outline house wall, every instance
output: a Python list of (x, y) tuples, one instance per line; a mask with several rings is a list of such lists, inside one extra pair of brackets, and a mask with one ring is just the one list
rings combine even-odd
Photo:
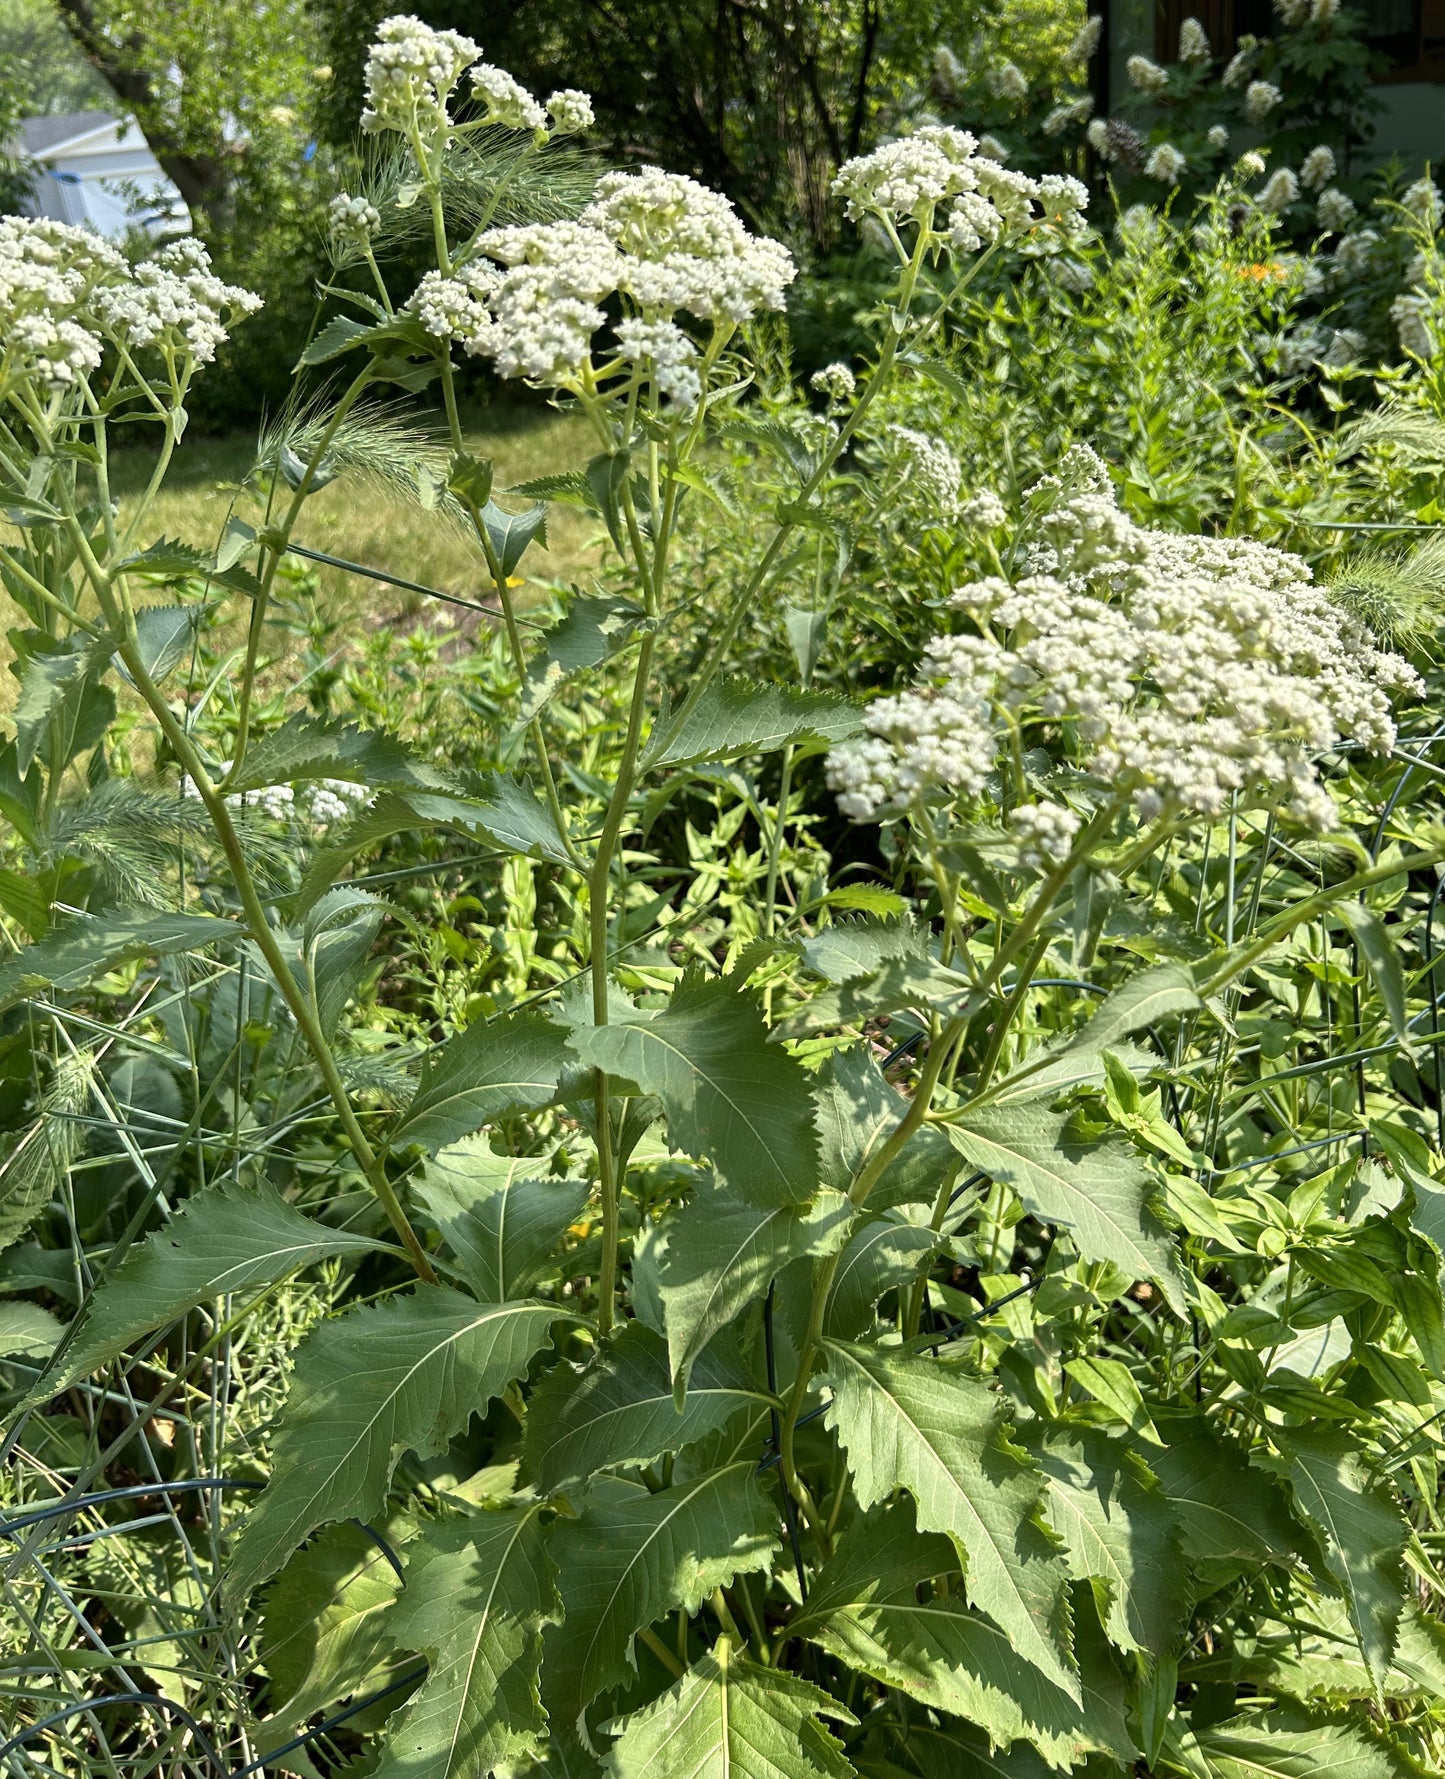
[[(71, 223), (87, 224), (109, 238), (120, 238), (135, 221), (160, 215), (169, 227), (185, 226), (186, 212), (179, 193), (161, 169), (139, 128), (131, 121), (120, 131), (114, 128), (80, 140), (56, 154), (40, 156), (42, 175), (37, 182), (35, 202), (38, 213)], [(138, 192), (144, 200), (139, 211), (132, 208), (131, 197)]]

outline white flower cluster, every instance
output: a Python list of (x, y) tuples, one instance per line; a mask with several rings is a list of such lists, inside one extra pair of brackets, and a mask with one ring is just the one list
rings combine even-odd
[(1005, 59), (988, 70), (985, 76), (986, 84), (993, 98), (1008, 102), (1020, 102), (1028, 97), (1029, 88), (1027, 78), (1014, 62)]
[[(324, 779), (298, 787), (281, 784), (228, 794), (224, 801), (230, 809), (252, 812), (277, 823), (288, 824), (298, 816), (318, 826), (328, 826), (345, 819), (369, 800), (370, 794), (366, 786), (343, 780)], [(182, 796), (189, 800), (199, 800), (200, 792), (189, 775), (182, 775), (179, 788)], [(212, 772), (213, 781), (220, 782), (230, 769), (230, 762), (222, 762)]]
[(945, 219), (939, 228), (954, 249), (968, 253), (1035, 224), (1034, 202), (1042, 204), (1047, 233), (1073, 235), (1081, 231), (1087, 191), (1078, 181), (1055, 175), (1036, 181), (1004, 167), (999, 160), (985, 155), (973, 134), (944, 126), (928, 126), (844, 164), (835, 178), (832, 190), (844, 199), (848, 216), (855, 221), (877, 216), (895, 225), (908, 221), (932, 229), (940, 211)]
[(362, 197), (353, 197), (343, 191), (332, 198), (328, 206), (328, 228), (333, 237), (362, 247), (366, 246), (380, 224), (380, 214), (374, 205)]
[(1221, 84), (1224, 89), (1233, 90), (1246, 82), (1253, 67), (1258, 44), (1252, 36), (1240, 39), (1240, 46), (1227, 65), (1221, 77)]
[(1068, 129), (1087, 123), (1092, 114), (1095, 102), (1092, 94), (1086, 94), (1069, 102), (1057, 105), (1046, 115), (1043, 125), (1044, 133), (1050, 136), (1060, 135)]
[(1097, 50), (1102, 37), (1103, 19), (1101, 14), (1092, 14), (1078, 31), (1065, 52), (1064, 61), (1068, 68), (1081, 68), (1087, 64)]
[(487, 64), (479, 64), (471, 69), (471, 82), (475, 95), (485, 101), (487, 122), (515, 130), (545, 131), (547, 124), (547, 110), (506, 70)]
[(1338, 13), (1340, 8), (1340, 0), (1276, 0), (1276, 9), (1287, 26), (1297, 27), (1309, 22), (1318, 24), (1330, 22)]
[[(930, 792), (975, 803), (983, 797), (1009, 734), (1064, 749), (1070, 763), (1131, 800), (1141, 820), (1220, 814), (1234, 795), (1318, 828), (1330, 825), (1334, 809), (1319, 780), (1316, 759), (1348, 739), (1379, 753), (1394, 744), (1391, 694), (1419, 691), (1422, 684), (1406, 661), (1381, 651), (1348, 614), (1316, 586), (1302, 560), (1250, 541), (1180, 536), (1137, 529), (1102, 490), (1105, 473), (1092, 454), (1076, 450), (1038, 495), (1048, 503), (1025, 576), (1015, 583), (996, 577), (962, 588), (952, 600), (978, 633), (934, 638), (912, 687), (869, 707), (864, 736), (832, 749), (827, 774), (844, 813), (859, 821), (899, 813)], [(1046, 802), (1013, 814), (1023, 860), (1053, 862), (1067, 851), (1078, 821), (1071, 810)]]
[(1019, 805), (1009, 815), (1009, 826), (1018, 842), (1018, 862), (1022, 867), (1047, 870), (1063, 862), (1069, 855), (1081, 826), (1081, 817), (1066, 805), (1050, 801)]
[(0, 341), (4, 341), (0, 388), (33, 379), (50, 388), (64, 388), (101, 363), (101, 346), (89, 314), (89, 301), (101, 283), (124, 275), (124, 261), (118, 253), (88, 231), (57, 222), (7, 217), (0, 219)]
[(1298, 200), (1300, 194), (1298, 178), (1292, 170), (1287, 168), (1278, 168), (1269, 178), (1256, 200), (1260, 208), (1270, 214), (1280, 215)]
[(1183, 19), (1180, 29), (1178, 55), (1180, 62), (1188, 65), (1207, 64), (1212, 58), (1212, 49), (1207, 35), (1199, 19), (1191, 16)]
[(1329, 146), (1321, 144), (1310, 150), (1302, 161), (1299, 174), (1301, 185), (1310, 191), (1322, 191), (1336, 175), (1337, 169), (1336, 157)]
[(232, 321), (261, 307), (259, 296), (215, 278), (205, 247), (192, 240), (177, 241), (132, 270), (119, 253), (85, 230), (49, 220), (0, 217), (0, 341), (3, 345), (2, 385), (33, 379), (50, 388), (64, 388), (99, 366), (107, 340), (134, 350), (150, 347), (200, 363), (211, 362)]
[(829, 364), (813, 374), (810, 380), (812, 388), (833, 403), (841, 403), (851, 400), (856, 392), (856, 379), (851, 369), (840, 361)]
[(1155, 145), (1146, 161), (1144, 171), (1146, 176), (1172, 186), (1177, 185), (1187, 167), (1187, 160), (1183, 153), (1171, 144), (1166, 142)]
[(559, 135), (579, 134), (591, 128), (596, 119), (590, 95), (577, 89), (568, 88), (554, 91), (546, 101), (546, 108), (551, 117), (553, 133)]
[(1380, 241), (1378, 232), (1369, 228), (1362, 228), (1343, 238), (1333, 253), (1334, 269), (1347, 280), (1356, 277), (1368, 268)]
[(1434, 359), (1440, 348), (1437, 327), (1440, 319), (1435, 302), (1427, 295), (1418, 292), (1399, 295), (1391, 304), (1390, 315), (1396, 326), (1402, 350), (1422, 360)]
[(1419, 220), (1434, 228), (1440, 227), (1442, 202), (1440, 190), (1428, 176), (1422, 176), (1409, 187), (1401, 198), (1402, 206)]
[(464, 71), (480, 57), (480, 47), (472, 39), (452, 30), (436, 30), (411, 15), (395, 15), (380, 22), (365, 68), (366, 107), (361, 120), (363, 130), (370, 133), (389, 129), (407, 133), (416, 123), (428, 128), (447, 121), (447, 101)]
[(1245, 115), (1251, 123), (1261, 123), (1283, 98), (1281, 88), (1265, 80), (1256, 80), (1249, 83), (1245, 91), (1244, 104)]
[(701, 396), (700, 376), (695, 366), (696, 346), (674, 322), (626, 318), (617, 325), (615, 335), (618, 351), (625, 361), (649, 368), (658, 391), (682, 407), (694, 408)]
[(1230, 133), (1228, 127), (1222, 124), (1217, 124), (1210, 127), (1206, 134), (1206, 143), (1212, 150), (1219, 151), (1229, 147)]
[(924, 433), (901, 425), (889, 427), (889, 439), (898, 451), (904, 471), (904, 491), (907, 507), (927, 513), (937, 522), (958, 516), (960, 504), (959, 489), (963, 474), (961, 462), (946, 445)]
[(1007, 510), (1001, 498), (993, 490), (982, 490), (958, 507), (958, 519), (965, 524), (987, 530), (997, 529), (1007, 521)]
[(408, 304), (430, 334), (491, 358), (500, 375), (561, 387), (574, 386), (591, 357), (594, 336), (604, 323), (603, 300), (619, 295), (652, 331), (618, 333), (619, 362), (651, 362), (659, 390), (688, 404), (700, 393), (691, 344), (671, 320), (680, 311), (711, 323), (742, 323), (763, 309), (780, 309), (795, 267), (781, 244), (749, 234), (726, 199), (687, 177), (646, 167), (637, 174), (612, 173), (599, 180), (593, 202), (574, 220), (490, 229), (475, 243), (479, 254), (448, 277), (429, 272)]
[(1333, 187), (1329, 187), (1321, 192), (1316, 202), (1316, 218), (1320, 230), (1325, 233), (1338, 233), (1346, 229), (1356, 214), (1356, 206), (1348, 195)]
[(262, 308), (262, 298), (240, 287), (228, 285), (213, 274), (207, 249), (197, 241), (186, 239), (164, 248), (155, 258), (135, 266), (132, 282), (98, 287), (92, 303), (99, 318), (116, 337), (123, 336), (132, 348), (159, 347), (162, 351), (191, 356), (198, 363), (211, 363), (219, 346), (228, 338), (228, 323)]
[(1143, 54), (1134, 54), (1129, 57), (1126, 64), (1126, 74), (1129, 81), (1137, 90), (1150, 95), (1158, 95), (1167, 88), (1169, 80), (1168, 71)]

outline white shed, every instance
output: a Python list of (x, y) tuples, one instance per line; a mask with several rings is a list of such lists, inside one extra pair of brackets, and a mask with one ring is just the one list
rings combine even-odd
[(37, 169), (31, 210), (35, 214), (90, 227), (103, 236), (119, 240), (131, 226), (170, 233), (189, 228), (189, 216), (179, 192), (161, 168), (137, 123), (99, 111), (21, 119), (16, 147)]

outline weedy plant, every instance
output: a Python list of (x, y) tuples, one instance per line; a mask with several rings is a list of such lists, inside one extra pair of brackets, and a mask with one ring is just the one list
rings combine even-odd
[[(252, 298), (217, 284), (191, 248), (135, 272), (59, 224), (5, 223), (5, 584), (29, 626), (13, 635), (19, 692), (0, 788), (15, 837), (0, 896), (15, 946), (3, 964), (7, 1354), (5, 1767), (11, 1772), (703, 1775), (1179, 1774), (1404, 1776), (1445, 1758), (1438, 1455), (1445, 1391), (1435, 919), (1444, 843), (1430, 817), (1430, 716), (1399, 738), (1391, 705), (1428, 696), (1422, 678), (1291, 557), (1254, 542), (1147, 531), (1119, 507), (1102, 460), (1075, 448), (1015, 503), (978, 493), (963, 520), (956, 462), (916, 431), (868, 453), (870, 416), (901, 365), (921, 366), (984, 260), (1077, 243), (1083, 190), (1007, 171), (960, 132), (931, 128), (844, 165), (837, 194), (891, 242), (898, 279), (870, 362), (824, 373), (825, 413), (781, 420), (749, 391), (773, 375), (758, 317), (782, 306), (792, 264), (701, 185), (657, 170), (604, 175), (576, 214), (496, 221), (588, 105), (575, 91), (538, 103), (463, 38), (395, 18), (378, 31), (366, 126), (400, 145), (373, 192), (338, 198), (333, 219), (363, 277), (305, 359), (361, 367), (265, 447), (255, 525), (237, 511), (213, 555), (142, 540), (146, 502), (119, 521), (105, 481), (111, 429), (143, 415), (161, 430), (160, 486), (196, 369)], [(257, 683), (265, 629), (307, 493), (357, 460), (370, 391), (439, 384), (451, 451), (416, 465), (426, 499), (474, 536), (503, 650), (481, 653), (474, 700), (491, 752), (438, 762), (384, 731), (277, 706)], [(913, 682), (862, 707), (810, 684), (837, 631), (827, 600), (847, 477), (986, 535), (984, 572), (940, 589)], [(513, 904), (487, 1008), (417, 1056), (385, 1021), (387, 913), (423, 919), (350, 870), (392, 836), (462, 837)], [(454, 344), (576, 406), (597, 435), (591, 463), (493, 498), (494, 471), (460, 449)], [(703, 609), (677, 547), (695, 512), (734, 497), (718, 436), (744, 428), (790, 472), (747, 560)], [(512, 580), (556, 500), (595, 514), (615, 564), (535, 642)], [(403, 304), (383, 273), (389, 218), (410, 238), (424, 217), (437, 263)], [(726, 675), (778, 620), (796, 665), (767, 682)], [(208, 670), (201, 628), (228, 599), (250, 603), (244, 640)]]

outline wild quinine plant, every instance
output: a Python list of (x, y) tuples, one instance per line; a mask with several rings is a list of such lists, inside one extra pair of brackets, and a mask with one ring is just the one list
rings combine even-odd
[[(184, 423), (188, 382), (254, 297), (220, 286), (186, 244), (136, 270), (61, 224), (3, 224), (5, 586), (30, 627), (12, 634), (20, 688), (0, 786), (16, 859), (0, 890), (17, 942), (0, 982), (35, 1078), (35, 1136), (6, 1164), (5, 1231), (13, 1240), (67, 1192), (77, 1113), (103, 1073), (59, 1014), (127, 960), (172, 959), (147, 1042), (163, 1058), (183, 1005), (204, 1006), (222, 1044), (176, 1153), (205, 1157), (188, 1195), (137, 1150), (126, 1209), (64, 1330), (42, 1305), (26, 1323), (11, 1450), (66, 1402), (125, 1403), (164, 1338), (180, 1353), (178, 1388), (215, 1375), (300, 1273), (323, 1291), (274, 1422), (248, 1451), (191, 1426), (195, 1467), (129, 1489), (265, 1485), (253, 1505), (214, 1508), (221, 1610), (259, 1633), (231, 1641), (208, 1722), (181, 1677), (114, 1695), (25, 1690), (3, 1755), (64, 1735), (176, 1770), (338, 1771), (315, 1738), (351, 1718), (373, 1775), (837, 1776), (1090, 1773), (1402, 1775), (1441, 1759), (1437, 1448), (1445, 1399), (1441, 1187), (1420, 1052), (1439, 841), (1400, 786), (1376, 821), (1358, 761), (1387, 753), (1422, 680), (1277, 550), (1141, 530), (1118, 507), (1101, 460), (1074, 450), (1011, 517), (924, 434), (894, 435), (879, 474), (985, 537), (994, 572), (947, 597), (912, 685), (861, 708), (808, 686), (826, 637), (816, 608), (787, 604), (796, 680), (759, 684), (726, 672), (762, 617), (838, 543), (833, 497), (891, 375), (915, 369), (985, 257), (1067, 247), (1082, 230), (1082, 188), (1010, 172), (961, 131), (931, 127), (844, 165), (836, 192), (897, 254), (898, 282), (871, 361), (822, 373), (826, 411), (790, 431), (752, 408), (757, 318), (782, 306), (792, 262), (703, 186), (656, 169), (604, 175), (575, 213), (520, 220), (508, 208), (590, 107), (574, 90), (540, 104), (461, 36), (396, 17), (378, 29), (364, 127), (396, 145), (372, 189), (335, 200), (338, 263), (358, 273), (302, 367), (357, 366), (326, 408), (302, 405), (267, 445), (255, 524), (237, 514), (213, 554), (140, 538)], [(257, 683), (278, 574), (309, 492), (356, 460), (368, 396), (439, 384), (451, 451), (426, 494), (475, 538), (518, 688), (487, 761), (424, 762), (387, 734), (275, 710)], [(390, 1098), (346, 1025), (387, 907), (345, 871), (388, 835), (432, 829), (548, 870), (581, 910), (572, 980), (434, 1043)], [(628, 842), (691, 783), (742, 784), (767, 854), (766, 889), (712, 950), (672, 929), (633, 967), (660, 916)], [(590, 463), (493, 498), (493, 468), (465, 453), (451, 352), (458, 346), (580, 411), (598, 444)], [(729, 497), (711, 441), (732, 427), (779, 451), (792, 483), (721, 606), (701, 614), (673, 559), (692, 510)], [(264, 1015), (297, 1083), (286, 1116), (328, 1122), (367, 1198), (282, 1191), (237, 1085)], [(618, 565), (530, 647), (513, 575), (558, 500), (595, 513)], [(800, 782), (818, 755), (876, 881), (799, 893)], [(176, 670), (222, 602), (247, 613), (223, 746)], [(163, 439), (152, 489), (122, 520), (106, 479), (112, 429), (144, 419)], [(599, 769), (577, 770), (557, 719), (586, 672), (616, 695)], [(265, 835), (291, 793), (325, 830), (294, 883), (283, 882)], [(19, 1576), (66, 1513), (96, 1509), (81, 1485), (7, 1521)], [(437, 264), (400, 302), (385, 277), (387, 229), (430, 228)], [(128, 1680), (189, 1634), (168, 1625), (125, 1644)], [(487, 151), (490, 195), (458, 205), (456, 162)], [(139, 1411), (88, 1474), (114, 1462), (145, 1418)]]

